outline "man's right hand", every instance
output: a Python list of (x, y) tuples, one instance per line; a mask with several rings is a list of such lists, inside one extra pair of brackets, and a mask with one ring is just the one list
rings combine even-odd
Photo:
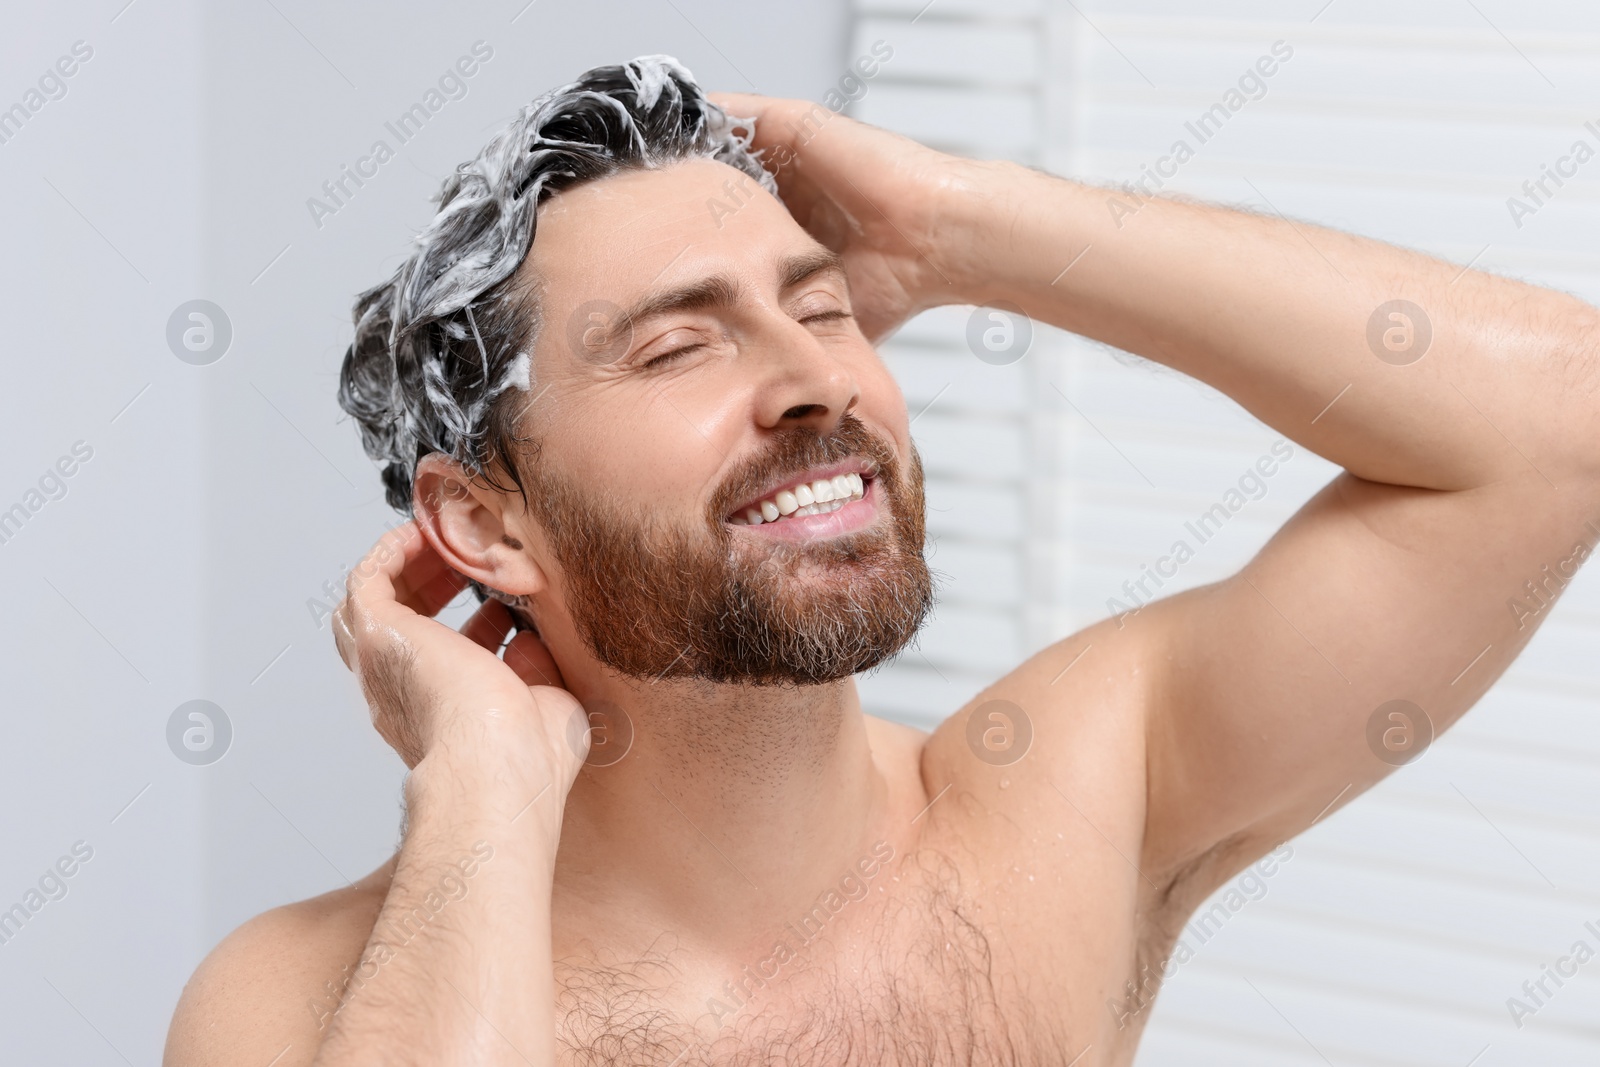
[(526, 767), (531, 772), (549, 771), (549, 780), (568, 790), (582, 767), (587, 741), (583, 739), (587, 722), (579, 704), (563, 687), (559, 669), (540, 639), (529, 631), (518, 632), (506, 646), (504, 660), (495, 653), (513, 622), (507, 608), (496, 600), (486, 601), (459, 633), (432, 618), (466, 586), (466, 579), (446, 565), (412, 521), (388, 531), (347, 577), (347, 595), (333, 614), (333, 630), (340, 657), (358, 677), (376, 729), (412, 769), (436, 748), (483, 744), (520, 749), (537, 765)]

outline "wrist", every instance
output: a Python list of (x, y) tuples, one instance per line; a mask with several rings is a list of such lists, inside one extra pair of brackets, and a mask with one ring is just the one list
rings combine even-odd
[(1014, 213), (1012, 205), (1019, 199), (1018, 187), (1024, 180), (1025, 169), (1006, 161), (962, 161), (942, 184), (937, 230), (942, 235), (935, 246), (946, 253), (938, 261), (937, 270), (948, 279), (952, 298), (942, 302), (980, 304), (1002, 293), (1008, 257), (1004, 246)]
[(959, 250), (961, 262), (949, 266), (962, 303), (991, 304), (998, 300), (1018, 302), (1033, 288), (1046, 288), (1052, 280), (1047, 264), (1061, 258), (1063, 266), (1075, 252), (1050, 223), (1050, 216), (1037, 210), (1040, 204), (1061, 202), (1061, 190), (1047, 187), (1057, 179), (1008, 160), (975, 162), (949, 190), (948, 232), (956, 238), (949, 246)]
[(553, 843), (559, 834), (566, 797), (573, 777), (538, 739), (512, 736), (498, 737), (493, 745), (480, 738), (440, 737), (407, 776), (404, 791), (410, 828), (430, 827), (446, 833), (491, 832), (497, 835), (532, 833)]

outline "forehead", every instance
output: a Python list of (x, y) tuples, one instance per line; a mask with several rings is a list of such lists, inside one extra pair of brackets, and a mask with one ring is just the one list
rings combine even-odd
[(533, 274), (546, 313), (593, 299), (623, 301), (659, 284), (726, 269), (764, 279), (782, 256), (817, 247), (778, 200), (742, 171), (714, 160), (693, 159), (652, 170), (629, 170), (557, 193), (540, 206), (533, 244), (522, 269)]

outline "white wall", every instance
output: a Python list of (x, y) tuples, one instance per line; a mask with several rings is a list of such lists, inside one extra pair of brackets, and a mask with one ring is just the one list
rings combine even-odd
[[(1014, 158), (1098, 183), (1134, 180), (1277, 39), (1291, 43), (1294, 55), (1168, 185), (1169, 189), (1339, 227), (1600, 300), (1600, 160), (1517, 228), (1505, 201), (1581, 136), (1600, 147), (1583, 122), (1600, 119), (1600, 8), (1575, 2), (1449, 4), (1120, 0), (859, 0), (856, 49), (881, 37), (897, 51), (856, 109), (859, 116), (966, 154)], [(1531, 647), (1474, 712), (1414, 765), (1293, 843), (1293, 857), (1209, 937), (1185, 933), (1197, 954), (1167, 985), (1153, 1014), (1139, 1065), (1577, 1065), (1600, 1059), (1600, 962), (1578, 973), (1519, 1031), (1505, 1002), (1581, 938), (1600, 949), (1600, 858), (1600, 579), (1591, 568), (1575, 582)], [(1020, 363), (996, 368), (977, 361), (964, 340), (964, 308), (927, 314), (887, 346), (915, 411), (934, 403), (914, 426), (928, 463), (936, 564), (953, 576), (923, 647), (868, 683), (874, 705), (930, 724), (1024, 655), (1108, 613), (1106, 602), (1169, 546), (1278, 436), (1219, 394), (1183, 377), (1047, 329)], [(1302, 450), (1163, 590), (1176, 591), (1232, 573), (1334, 470)]]

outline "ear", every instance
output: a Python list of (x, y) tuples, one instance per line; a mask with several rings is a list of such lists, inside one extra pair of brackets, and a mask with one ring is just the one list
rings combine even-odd
[(422, 534), (450, 568), (495, 590), (524, 597), (540, 592), (549, 586), (546, 576), (508, 525), (507, 509), (512, 506), (510, 497), (473, 477), (452, 459), (438, 452), (428, 454), (419, 461), (413, 477), (413, 515)]

